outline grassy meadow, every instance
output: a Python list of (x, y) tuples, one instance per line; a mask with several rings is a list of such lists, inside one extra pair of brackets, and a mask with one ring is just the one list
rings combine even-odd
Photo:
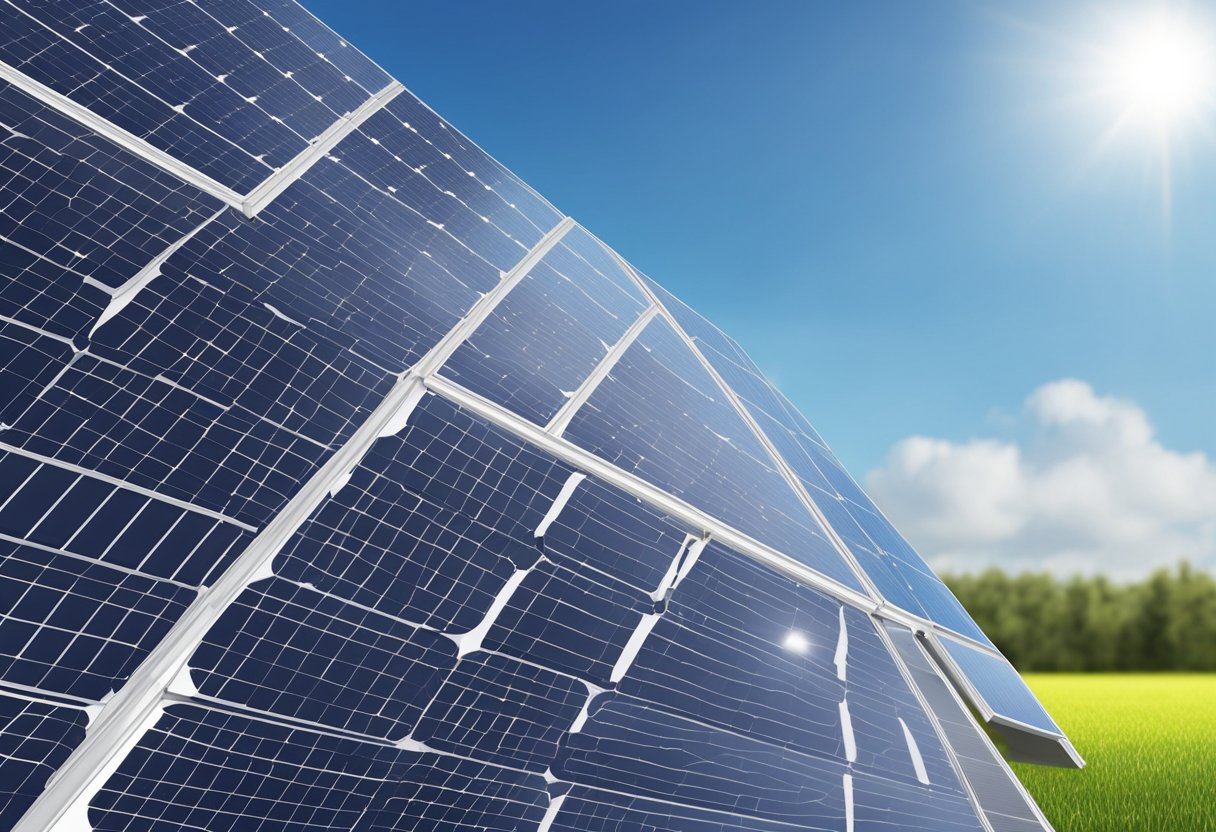
[(1070, 737), (1088, 765), (1080, 771), (1014, 763), (1015, 770), (1059, 832), (1216, 832), (1216, 674), (1025, 674), (1027, 682)]

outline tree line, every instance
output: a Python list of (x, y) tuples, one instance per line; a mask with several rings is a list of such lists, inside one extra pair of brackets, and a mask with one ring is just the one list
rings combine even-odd
[(1176, 568), (1159, 570), (1139, 583), (1115, 583), (1101, 576), (1060, 579), (1045, 573), (1008, 574), (996, 569), (974, 574), (941, 576), (985, 632), (1020, 671), (1216, 671), (1216, 577), (1184, 564)]

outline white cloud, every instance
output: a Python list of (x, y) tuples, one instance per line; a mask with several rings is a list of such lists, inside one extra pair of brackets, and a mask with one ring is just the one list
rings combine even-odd
[(1020, 441), (977, 439), (959, 443), (920, 436), (907, 437), (893, 447), (883, 465), (867, 477), (870, 494), (935, 568), (969, 571), (996, 564), (1010, 570), (1047, 569), (1059, 574), (1104, 572), (1117, 578), (1136, 578), (1155, 568), (1186, 559), (1195, 565), (1216, 569), (1216, 463), (1201, 453), (1179, 453), (1158, 443), (1146, 414), (1135, 402), (1097, 395), (1085, 381), (1066, 379), (1043, 385), (1029, 396), (1017, 421), (1027, 438)]

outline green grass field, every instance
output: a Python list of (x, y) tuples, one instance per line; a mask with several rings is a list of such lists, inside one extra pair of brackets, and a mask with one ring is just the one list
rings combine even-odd
[(1216, 828), (1216, 675), (1164, 674), (1026, 674), (1027, 682), (1072, 740), (1088, 764), (1081, 772), (1014, 763), (1014, 768), (1059, 832), (1213, 832)]

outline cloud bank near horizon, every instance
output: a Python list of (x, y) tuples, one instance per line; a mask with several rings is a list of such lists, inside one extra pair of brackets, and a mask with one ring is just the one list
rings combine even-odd
[(1117, 579), (1136, 579), (1157, 568), (1185, 560), (1199, 567), (1216, 569), (1216, 463), (1201, 452), (1179, 452), (1161, 445), (1144, 410), (1133, 401), (1097, 394), (1087, 382), (1067, 378), (1040, 386), (1027, 398), (1017, 419), (1018, 439), (974, 439), (962, 442), (912, 435), (895, 444), (882, 465), (865, 479), (871, 495), (936, 570), (963, 572), (998, 566), (1010, 571), (1047, 570), (1059, 575), (1103, 573)]

